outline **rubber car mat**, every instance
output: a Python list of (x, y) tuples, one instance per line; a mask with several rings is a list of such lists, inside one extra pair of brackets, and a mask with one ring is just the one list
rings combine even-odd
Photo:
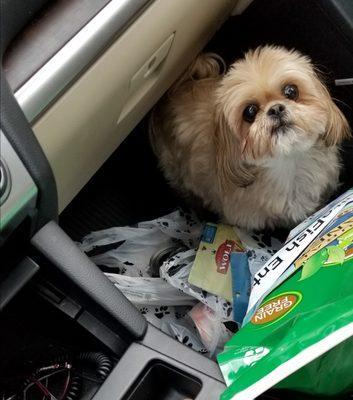
[(135, 224), (140, 221), (152, 219), (168, 213), (183, 203), (168, 186), (158, 168), (156, 159), (149, 144), (146, 122), (142, 122), (125, 140), (62, 213), (60, 217), (60, 225), (73, 240), (80, 240), (84, 236), (92, 231), (118, 226)]

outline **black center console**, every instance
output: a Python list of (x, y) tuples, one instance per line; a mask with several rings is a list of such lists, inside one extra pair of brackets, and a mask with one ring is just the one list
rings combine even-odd
[[(73, 374), (78, 371), (76, 363), (82, 363), (80, 354), (87, 354), (92, 358), (97, 354), (108, 359), (111, 366), (103, 379), (94, 378), (92, 383), (85, 373), (77, 390), (77, 399), (105, 399), (155, 400), (218, 399), (225, 388), (220, 371), (216, 363), (166, 335), (148, 323), (140, 313), (119, 291), (62, 230), (55, 222), (49, 222), (33, 236), (27, 257), (16, 267), (16, 274), (11, 274), (1, 282), (1, 290), (3, 310), (0, 316), (1, 331), (0, 336), (2, 358), (0, 364), (0, 393), (10, 399), (13, 393), (21, 394), (21, 384), (34, 390), (28, 380), (37, 374), (40, 369), (53, 368), (53, 364), (62, 364), (60, 368), (65, 369), (64, 361), (73, 365)], [(16, 296), (10, 296), (13, 287), (17, 287)], [(27, 287), (18, 293), (25, 282)], [(22, 374), (28, 378), (21, 381)]]
[(135, 307), (123, 296), (105, 276), (61, 229), (56, 223), (50, 222), (39, 231), (32, 239), (33, 257), (43, 270), (42, 279), (37, 282), (38, 292), (48, 301), (86, 330), (117, 358), (117, 364), (96, 395), (94, 399), (128, 399), (132, 400), (157, 399), (163, 400), (178, 399), (217, 399), (225, 388), (222, 377), (216, 363), (176, 341), (150, 325)]

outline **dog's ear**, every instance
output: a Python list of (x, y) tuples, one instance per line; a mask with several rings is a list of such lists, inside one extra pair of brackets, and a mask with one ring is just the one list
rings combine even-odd
[(351, 134), (350, 128), (348, 122), (343, 114), (337, 106), (332, 99), (328, 90), (319, 77), (318, 80), (328, 112), (328, 120), (325, 133), (323, 138), (326, 145), (331, 146), (339, 144), (345, 139), (349, 138)]
[(341, 143), (345, 139), (349, 138), (351, 133), (349, 125), (345, 117), (334, 102), (330, 99), (328, 104), (329, 114), (329, 119), (324, 137), (325, 142), (327, 146), (335, 145)]
[(350, 128), (348, 123), (345, 117), (330, 97), (327, 101), (327, 105), (329, 112), (329, 116), (325, 134), (324, 137), (325, 144), (328, 146), (331, 146), (339, 144), (345, 139), (350, 138)]
[(220, 109), (219, 111), (216, 111), (215, 120), (215, 136), (216, 158), (217, 174), (221, 190), (224, 191), (228, 191), (231, 186), (245, 187), (250, 185), (255, 180), (255, 176), (252, 170), (245, 166), (242, 160), (240, 144), (231, 128), (227, 122), (223, 113)]

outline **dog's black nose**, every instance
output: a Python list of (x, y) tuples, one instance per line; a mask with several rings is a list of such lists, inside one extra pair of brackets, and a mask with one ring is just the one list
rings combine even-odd
[(269, 116), (280, 117), (285, 113), (285, 106), (282, 104), (279, 103), (274, 105), (267, 111), (267, 113)]

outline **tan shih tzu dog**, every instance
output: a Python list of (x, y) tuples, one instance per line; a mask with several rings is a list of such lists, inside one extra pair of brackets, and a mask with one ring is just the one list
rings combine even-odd
[(206, 54), (198, 57), (189, 71), (192, 76), (184, 75), (170, 90), (153, 111), (150, 123), (150, 131), (153, 148), (159, 159), (161, 168), (171, 185), (186, 196), (201, 200), (205, 207), (217, 213), (225, 222), (249, 229), (256, 229), (293, 226), (315, 211), (337, 186), (340, 167), (338, 145), (350, 132), (346, 119), (331, 99), (330, 94), (317, 75), (309, 59), (296, 51), (274, 46), (264, 46), (248, 52), (243, 59), (236, 61), (225, 75), (221, 75), (219, 64), (214, 57)]

